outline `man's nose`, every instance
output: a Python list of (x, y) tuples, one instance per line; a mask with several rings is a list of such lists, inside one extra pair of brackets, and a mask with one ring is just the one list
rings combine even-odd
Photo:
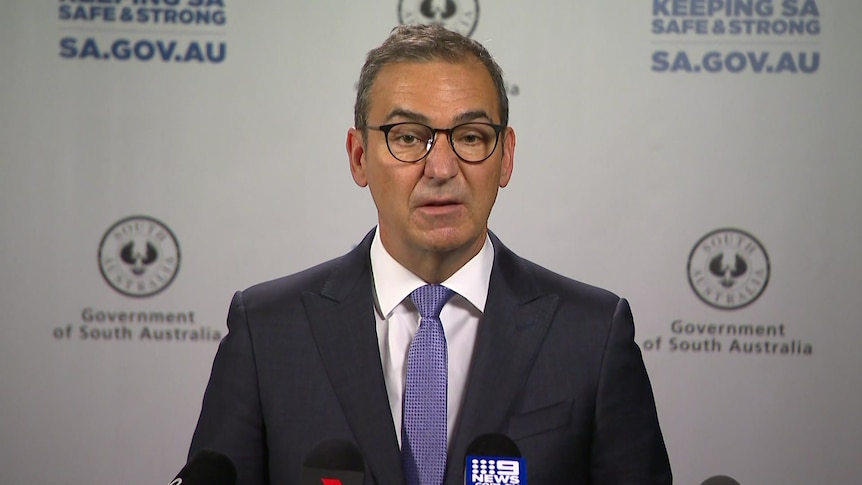
[(432, 144), (430, 150), (425, 159), (425, 177), (445, 179), (455, 177), (460, 169), (459, 159), (450, 143), (448, 133), (442, 132), (437, 132)]

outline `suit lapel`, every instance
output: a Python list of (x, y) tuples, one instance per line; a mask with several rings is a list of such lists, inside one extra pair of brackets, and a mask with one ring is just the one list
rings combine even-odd
[(373, 230), (357, 248), (342, 258), (319, 294), (309, 292), (302, 294), (313, 335), (330, 380), (365, 461), (378, 483), (393, 484), (403, 483), (401, 458), (387, 396), (376, 334), (369, 255)]
[(558, 301), (557, 295), (541, 293), (522, 266), (525, 262), (509, 251), (492, 233), (491, 237), (495, 248), (495, 256), (485, 313), (478, 333), (471, 365), (469, 380), (459, 420), (450, 448), (446, 483), (451, 484), (463, 484), (464, 458), (468, 446), (477, 437), (486, 433), (503, 431), (512, 406), (519, 396), (546, 333)]

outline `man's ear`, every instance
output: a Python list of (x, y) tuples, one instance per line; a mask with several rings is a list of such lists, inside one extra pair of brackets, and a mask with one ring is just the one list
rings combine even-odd
[(499, 185), (501, 188), (506, 186), (510, 181), (513, 169), (515, 143), (516, 143), (515, 133), (513, 129), (507, 126), (505, 130), (503, 141), (503, 147), (502, 161)]
[(348, 130), (346, 142), (346, 147), (348, 155), (351, 174), (356, 184), (361, 187), (366, 187), (368, 183), (367, 177), (365, 171), (365, 145), (362, 130), (353, 127)]

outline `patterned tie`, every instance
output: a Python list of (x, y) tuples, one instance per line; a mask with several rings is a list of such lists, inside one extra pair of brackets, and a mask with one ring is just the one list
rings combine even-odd
[(416, 290), (409, 296), (421, 314), (420, 326), (409, 347), (402, 425), (402, 458), (408, 485), (442, 485), (445, 471), (447, 454), (447, 380), (448, 359), (445, 335), (439, 315), (445, 303), (454, 295), (453, 291), (440, 285), (425, 285)]

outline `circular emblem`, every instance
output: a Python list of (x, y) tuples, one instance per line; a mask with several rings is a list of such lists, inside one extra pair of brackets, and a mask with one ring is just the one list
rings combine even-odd
[(478, 0), (399, 0), (398, 12), (400, 24), (438, 24), (448, 29), (469, 37), (474, 31), (478, 21), (479, 9)]
[(687, 270), (689, 283), (697, 296), (704, 302), (716, 308), (730, 310), (744, 307), (754, 302), (763, 292), (767, 285), (770, 274), (770, 263), (765, 249), (755, 237), (738, 229), (725, 228), (712, 231), (697, 242), (689, 255)]
[(179, 269), (180, 253), (178, 242), (171, 230), (158, 220), (147, 216), (132, 216), (119, 221), (109, 228), (102, 238), (99, 246), (98, 259), (101, 273), (106, 282), (113, 288), (124, 295), (135, 297), (147, 297), (159, 293), (172, 283)]

